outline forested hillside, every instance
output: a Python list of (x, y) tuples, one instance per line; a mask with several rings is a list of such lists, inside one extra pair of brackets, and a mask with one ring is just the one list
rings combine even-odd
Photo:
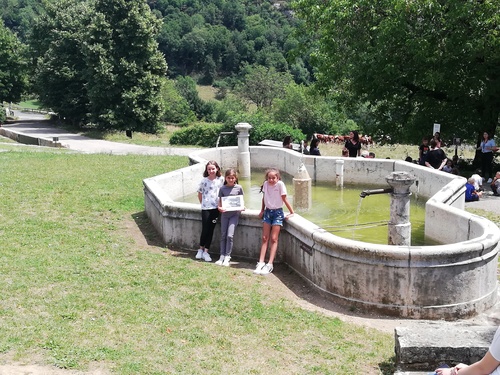
[[(302, 57), (293, 57), (289, 54), (300, 43), (293, 34), (297, 21), (285, 2), (238, 0), (148, 0), (147, 2), (156, 17), (164, 21), (158, 36), (159, 49), (164, 54), (168, 64), (168, 76), (173, 78), (179, 75), (186, 76), (193, 76), (201, 83), (211, 84), (217, 79), (238, 75), (245, 65), (261, 65), (282, 72), (290, 71), (297, 83), (308, 83), (311, 76)], [(34, 18), (43, 13), (42, 0), (0, 0), (0, 14), (6, 27), (16, 33), (23, 42), (27, 41), (28, 33)]]

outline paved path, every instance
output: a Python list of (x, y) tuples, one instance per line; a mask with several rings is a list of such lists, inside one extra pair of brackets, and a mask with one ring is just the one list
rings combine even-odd
[(3, 127), (13, 132), (27, 135), (50, 140), (57, 136), (62, 146), (71, 150), (86, 153), (101, 153), (122, 155), (129, 154), (158, 155), (175, 155), (186, 156), (199, 149), (195, 148), (165, 147), (153, 147), (114, 142), (89, 138), (78, 134), (68, 132), (62, 129), (53, 127), (45, 115), (34, 113), (26, 113), (15, 110), (16, 121), (4, 124)]

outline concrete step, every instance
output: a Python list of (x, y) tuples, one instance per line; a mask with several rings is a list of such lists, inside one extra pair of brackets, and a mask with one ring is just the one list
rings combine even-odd
[(395, 341), (396, 363), (398, 375), (409, 374), (418, 374), (419, 370), (427, 374), (443, 363), (452, 366), (458, 363), (473, 363), (481, 359), (488, 349), (498, 326), (451, 326), (444, 322), (412, 327), (400, 327), (395, 329)]

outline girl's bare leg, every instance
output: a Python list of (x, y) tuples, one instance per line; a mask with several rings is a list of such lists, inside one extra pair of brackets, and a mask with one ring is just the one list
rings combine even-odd
[(272, 265), (276, 255), (278, 244), (278, 240), (281, 228), (281, 226), (279, 225), (273, 225), (271, 229), (271, 236), (270, 241), (271, 239), (270, 251), (270, 255), (268, 263)]
[(271, 225), (267, 223), (263, 223), (262, 238), (262, 242), (261, 246), (259, 262), (262, 263), (264, 262), (266, 253), (267, 251), (268, 244), (271, 231)]

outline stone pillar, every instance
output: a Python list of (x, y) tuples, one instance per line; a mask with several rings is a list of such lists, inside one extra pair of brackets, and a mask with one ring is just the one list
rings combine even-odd
[(244, 178), (248, 178), (251, 176), (250, 161), (249, 138), (249, 130), (253, 127), (248, 123), (239, 123), (234, 127), (238, 132), (238, 155), (237, 166), (239, 177)]
[(343, 183), (344, 165), (344, 160), (338, 159), (336, 161), (336, 186), (343, 187)]
[(388, 225), (388, 244), (392, 245), (411, 246), (411, 233), (410, 210), (410, 186), (415, 182), (415, 177), (406, 172), (392, 172), (390, 175), (386, 176), (386, 181), (392, 188), (390, 207), (390, 221)]
[(301, 164), (296, 175), (295, 175), (293, 179), (294, 192), (294, 197), (293, 204), (294, 210), (303, 211), (307, 211), (311, 209), (312, 205), (312, 184), (311, 179), (304, 164)]

